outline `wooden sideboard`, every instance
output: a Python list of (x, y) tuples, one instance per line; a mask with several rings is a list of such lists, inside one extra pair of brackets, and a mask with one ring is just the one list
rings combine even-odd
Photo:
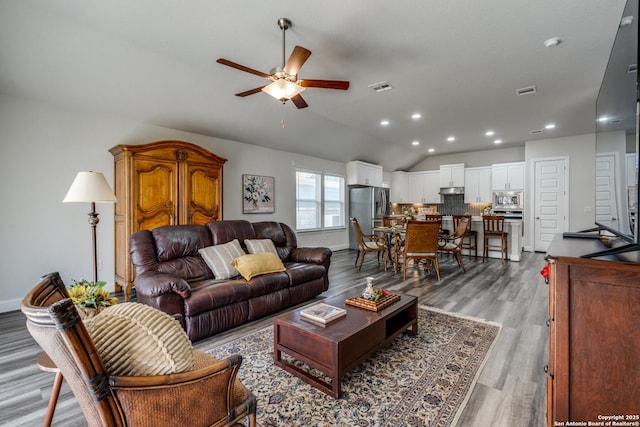
[(197, 145), (181, 141), (166, 140), (139, 145), (119, 145), (110, 149), (115, 161), (114, 185), (117, 202), (115, 206), (115, 276), (116, 292), (125, 289), (125, 298), (129, 299), (135, 273), (129, 257), (129, 238), (134, 232), (145, 229), (149, 230), (166, 225), (199, 224), (222, 219), (222, 202), (223, 166), (226, 160)]
[(547, 368), (547, 426), (568, 425), (568, 422), (604, 422), (603, 416), (621, 416), (618, 421), (640, 422), (640, 408), (640, 264), (635, 253), (624, 261), (611, 257), (607, 259), (586, 259), (579, 256), (605, 249), (605, 245), (598, 239), (564, 238), (558, 234), (551, 244), (547, 253), (550, 268), (549, 285), (549, 358)]

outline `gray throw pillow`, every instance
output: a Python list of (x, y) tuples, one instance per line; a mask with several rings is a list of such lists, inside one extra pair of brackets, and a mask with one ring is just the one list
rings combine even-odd
[(249, 254), (266, 253), (270, 252), (278, 255), (275, 245), (271, 239), (246, 239), (244, 242)]
[(226, 243), (199, 249), (199, 252), (207, 265), (213, 273), (216, 279), (229, 279), (238, 276), (240, 273), (232, 266), (231, 261), (245, 254), (240, 245), (238, 240), (234, 239), (233, 241)]

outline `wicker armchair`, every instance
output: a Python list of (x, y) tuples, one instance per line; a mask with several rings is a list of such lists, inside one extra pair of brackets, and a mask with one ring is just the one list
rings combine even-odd
[(440, 273), (437, 253), (438, 249), (438, 240), (440, 225), (437, 221), (409, 221), (407, 224), (403, 249), (402, 247), (403, 269), (403, 278), (406, 279), (406, 272), (409, 260), (416, 260), (425, 259), (427, 263), (425, 268), (428, 272), (432, 264), (436, 272), (438, 281), (440, 281)]
[(380, 262), (380, 254), (383, 254), (384, 269), (386, 271), (389, 252), (389, 246), (386, 238), (382, 236), (372, 235), (364, 235), (356, 217), (353, 217), (351, 221), (354, 227), (358, 243), (358, 249), (355, 262), (355, 266), (357, 266), (359, 257), (360, 259), (360, 264), (358, 270), (360, 272), (366, 253), (371, 252), (377, 253), (378, 265)]
[(27, 327), (30, 333), (58, 368), (68, 383), (82, 409), (89, 426), (232, 426), (247, 416), (251, 427), (256, 425), (256, 398), (236, 378), (242, 359), (239, 354), (224, 360), (215, 359), (205, 353), (194, 351), (195, 367), (192, 371), (166, 375), (130, 377), (108, 375), (94, 344), (67, 293), (65, 286), (58, 273), (52, 273), (43, 277), (40, 281), (23, 299), (21, 309), (27, 318)]

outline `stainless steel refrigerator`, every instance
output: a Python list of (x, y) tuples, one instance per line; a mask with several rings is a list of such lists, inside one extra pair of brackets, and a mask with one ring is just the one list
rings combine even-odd
[[(378, 187), (349, 187), (349, 217), (357, 219), (364, 234), (373, 234), (372, 227), (383, 225), (383, 216), (389, 215), (389, 189)], [(353, 225), (350, 225), (349, 234), (350, 248), (357, 249), (357, 239)]]

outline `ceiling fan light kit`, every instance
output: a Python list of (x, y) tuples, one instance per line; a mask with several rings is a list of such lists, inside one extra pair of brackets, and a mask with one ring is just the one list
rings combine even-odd
[(262, 91), (270, 95), (284, 104), (290, 99), (298, 109), (309, 106), (300, 94), (306, 88), (311, 87), (315, 88), (347, 90), (349, 86), (349, 81), (323, 80), (319, 79), (303, 80), (298, 80), (298, 72), (312, 52), (300, 46), (296, 46), (285, 64), (285, 31), (293, 25), (288, 18), (280, 18), (277, 22), (279, 27), (282, 31), (282, 67), (271, 68), (270, 75), (222, 58), (217, 59), (218, 63), (270, 80), (269, 84), (235, 94), (236, 96), (245, 97)]
[(279, 79), (266, 86), (261, 89), (264, 93), (265, 92), (284, 103), (300, 93), (306, 89), (295, 83), (285, 79)]

